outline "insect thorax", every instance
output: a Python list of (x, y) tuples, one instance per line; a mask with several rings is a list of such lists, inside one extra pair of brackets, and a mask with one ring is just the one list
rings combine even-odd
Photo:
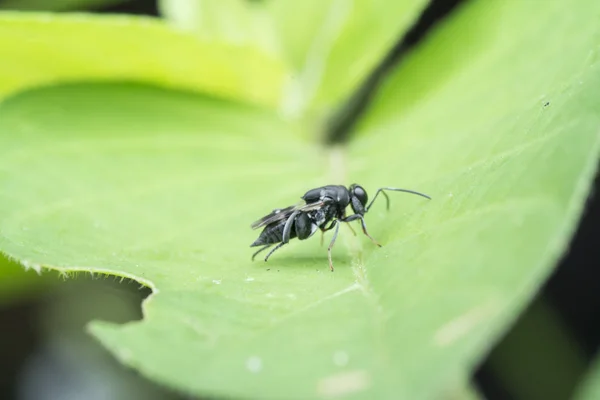
[(309, 215), (312, 221), (319, 227), (324, 225), (336, 217), (336, 207), (332, 205), (328, 205), (316, 210), (310, 211)]

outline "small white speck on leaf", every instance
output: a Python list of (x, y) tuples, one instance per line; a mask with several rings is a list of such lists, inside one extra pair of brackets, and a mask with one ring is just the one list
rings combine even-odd
[(341, 351), (336, 351), (333, 355), (333, 362), (336, 366), (343, 367), (347, 365), (349, 361), (349, 356), (347, 352), (340, 350)]
[(448, 196), (450, 198), (454, 197), (453, 196), (453, 193), (449, 193)]
[(317, 394), (326, 397), (337, 397), (361, 391), (367, 389), (371, 383), (371, 378), (368, 372), (364, 370), (354, 370), (332, 375), (322, 379), (317, 382)]
[(248, 277), (244, 280), (247, 282), (251, 282), (255, 280), (253, 277)]
[(221, 280), (214, 279), (212, 282), (217, 285), (220, 285), (221, 284)]
[(262, 369), (262, 360), (260, 357), (254, 356), (250, 356), (246, 361), (246, 366), (249, 371), (253, 373), (257, 373), (261, 371)]

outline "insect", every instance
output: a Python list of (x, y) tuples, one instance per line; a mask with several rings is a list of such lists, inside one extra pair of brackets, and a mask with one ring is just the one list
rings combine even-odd
[[(332, 260), (331, 251), (337, 237), (340, 224), (338, 222), (349, 223), (353, 221), (360, 220), (363, 233), (377, 246), (382, 247), (368, 232), (364, 218), (365, 213), (369, 210), (381, 192), (384, 196), (389, 210), (389, 195), (384, 191), (394, 191), (405, 192), (432, 199), (427, 195), (411, 190), (387, 187), (379, 188), (371, 201), (367, 206), (368, 196), (364, 188), (356, 184), (352, 184), (348, 188), (340, 185), (329, 185), (309, 190), (302, 196), (302, 200), (299, 204), (280, 209), (275, 209), (271, 213), (256, 221), (251, 225), (252, 229), (264, 228), (257, 239), (249, 247), (263, 246), (253, 254), (252, 261), (261, 252), (275, 245), (266, 256), (264, 260), (267, 261), (273, 253), (294, 238), (304, 240), (312, 236), (319, 229), (323, 233), (335, 228), (333, 236), (328, 247), (328, 257), (330, 270), (334, 270)], [(346, 217), (346, 209), (349, 204), (355, 213)]]

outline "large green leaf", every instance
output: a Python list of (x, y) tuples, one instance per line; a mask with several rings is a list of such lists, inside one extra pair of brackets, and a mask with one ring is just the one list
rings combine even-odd
[[(579, 215), (600, 151), (600, 72), (598, 48), (600, 4), (591, 0), (571, 3), (567, 14), (559, 1), (537, 8), (533, 2), (490, 2), (471, 1), (425, 43), (386, 84), (359, 130), (357, 139), (344, 149), (324, 150), (302, 139), (296, 127), (255, 109), (158, 88), (122, 84), (70, 85), (23, 93), (0, 106), (0, 250), (25, 264), (67, 271), (86, 270), (130, 276), (154, 288), (155, 294), (144, 304), (145, 320), (120, 326), (96, 321), (90, 330), (123, 362), (156, 380), (189, 393), (262, 398), (430, 398), (462, 388), (471, 370), (534, 293), (564, 248)], [(317, 239), (284, 247), (267, 262), (251, 262), (249, 244), (256, 237), (247, 224), (274, 208), (294, 203), (306, 189), (328, 182), (362, 182), (371, 193), (378, 186), (395, 184), (432, 194), (433, 201), (395, 193), (389, 214), (380, 203), (366, 217), (372, 234), (385, 245), (381, 249), (343, 229), (334, 252), (336, 272), (328, 272), (326, 252)]]
[(354, 0), (318, 0), (253, 2), (245, 0), (161, 0), (159, 4), (166, 17), (176, 25), (193, 31), (202, 38), (235, 43), (251, 43), (285, 60), (289, 66), (293, 79), (287, 88), (284, 112), (300, 117), (309, 107), (328, 108), (335, 107), (355, 89), (416, 20), (428, 1), (422, 0)]
[(44, 11), (54, 11), (77, 10), (107, 6), (108, 6), (127, 1), (129, 0), (2, 0), (0, 3), (0, 9), (15, 10)]
[(270, 53), (281, 56), (277, 38), (274, 33), (271, 19), (262, 2), (256, 2), (241, 0), (159, 0), (158, 4), (162, 15), (171, 23), (179, 28), (187, 30), (204, 39), (233, 43), (241, 43), (262, 48)]
[(169, 28), (157, 19), (119, 16), (101, 17), (87, 15), (2, 12), (0, 16), (0, 88), (0, 97), (29, 87), (57, 82), (89, 80), (131, 80), (151, 83), (173, 88), (184, 88), (210, 94), (274, 107), (279, 105), (282, 92), (287, 79), (282, 63), (253, 48), (223, 43), (204, 42), (194, 36)]
[(297, 103), (301, 105), (304, 101), (327, 107), (334, 106), (357, 87), (416, 20), (428, 2), (424, 0), (358, 0), (354, 1), (336, 0), (308, 0), (291, 2), (280, 1), (268, 2), (278, 34), (281, 38), (281, 45), (297, 73), (297, 90), (290, 93), (292, 110)]
[(592, 364), (591, 367), (580, 384), (577, 388), (572, 398), (576, 400), (596, 400), (600, 398), (600, 362), (597, 358)]

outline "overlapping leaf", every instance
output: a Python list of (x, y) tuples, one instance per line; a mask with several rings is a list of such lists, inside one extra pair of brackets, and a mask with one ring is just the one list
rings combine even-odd
[(338, 0), (319, 0), (252, 2), (241, 0), (162, 0), (160, 4), (165, 16), (178, 26), (192, 31), (201, 37), (224, 42), (253, 44), (285, 61), (293, 78), (286, 90), (283, 108), (286, 113), (293, 116), (302, 116), (307, 110), (318, 113), (334, 108), (353, 92), (399, 39), (416, 21), (427, 2), (423, 0), (396, 1), (382, 0), (360, 0), (356, 1)]
[(76, 10), (113, 5), (121, 2), (125, 2), (127, 0), (5, 0), (0, 3), (0, 9), (13, 10), (42, 11), (57, 11)]
[(183, 88), (221, 97), (278, 108), (287, 76), (282, 64), (255, 48), (222, 43), (207, 43), (191, 35), (169, 28), (158, 20), (149, 18), (114, 16), (108, 17), (71, 14), (56, 16), (49, 14), (5, 12), (0, 14), (0, 90), (0, 97), (31, 87), (59, 82), (122, 80), (144, 82), (174, 88)]

